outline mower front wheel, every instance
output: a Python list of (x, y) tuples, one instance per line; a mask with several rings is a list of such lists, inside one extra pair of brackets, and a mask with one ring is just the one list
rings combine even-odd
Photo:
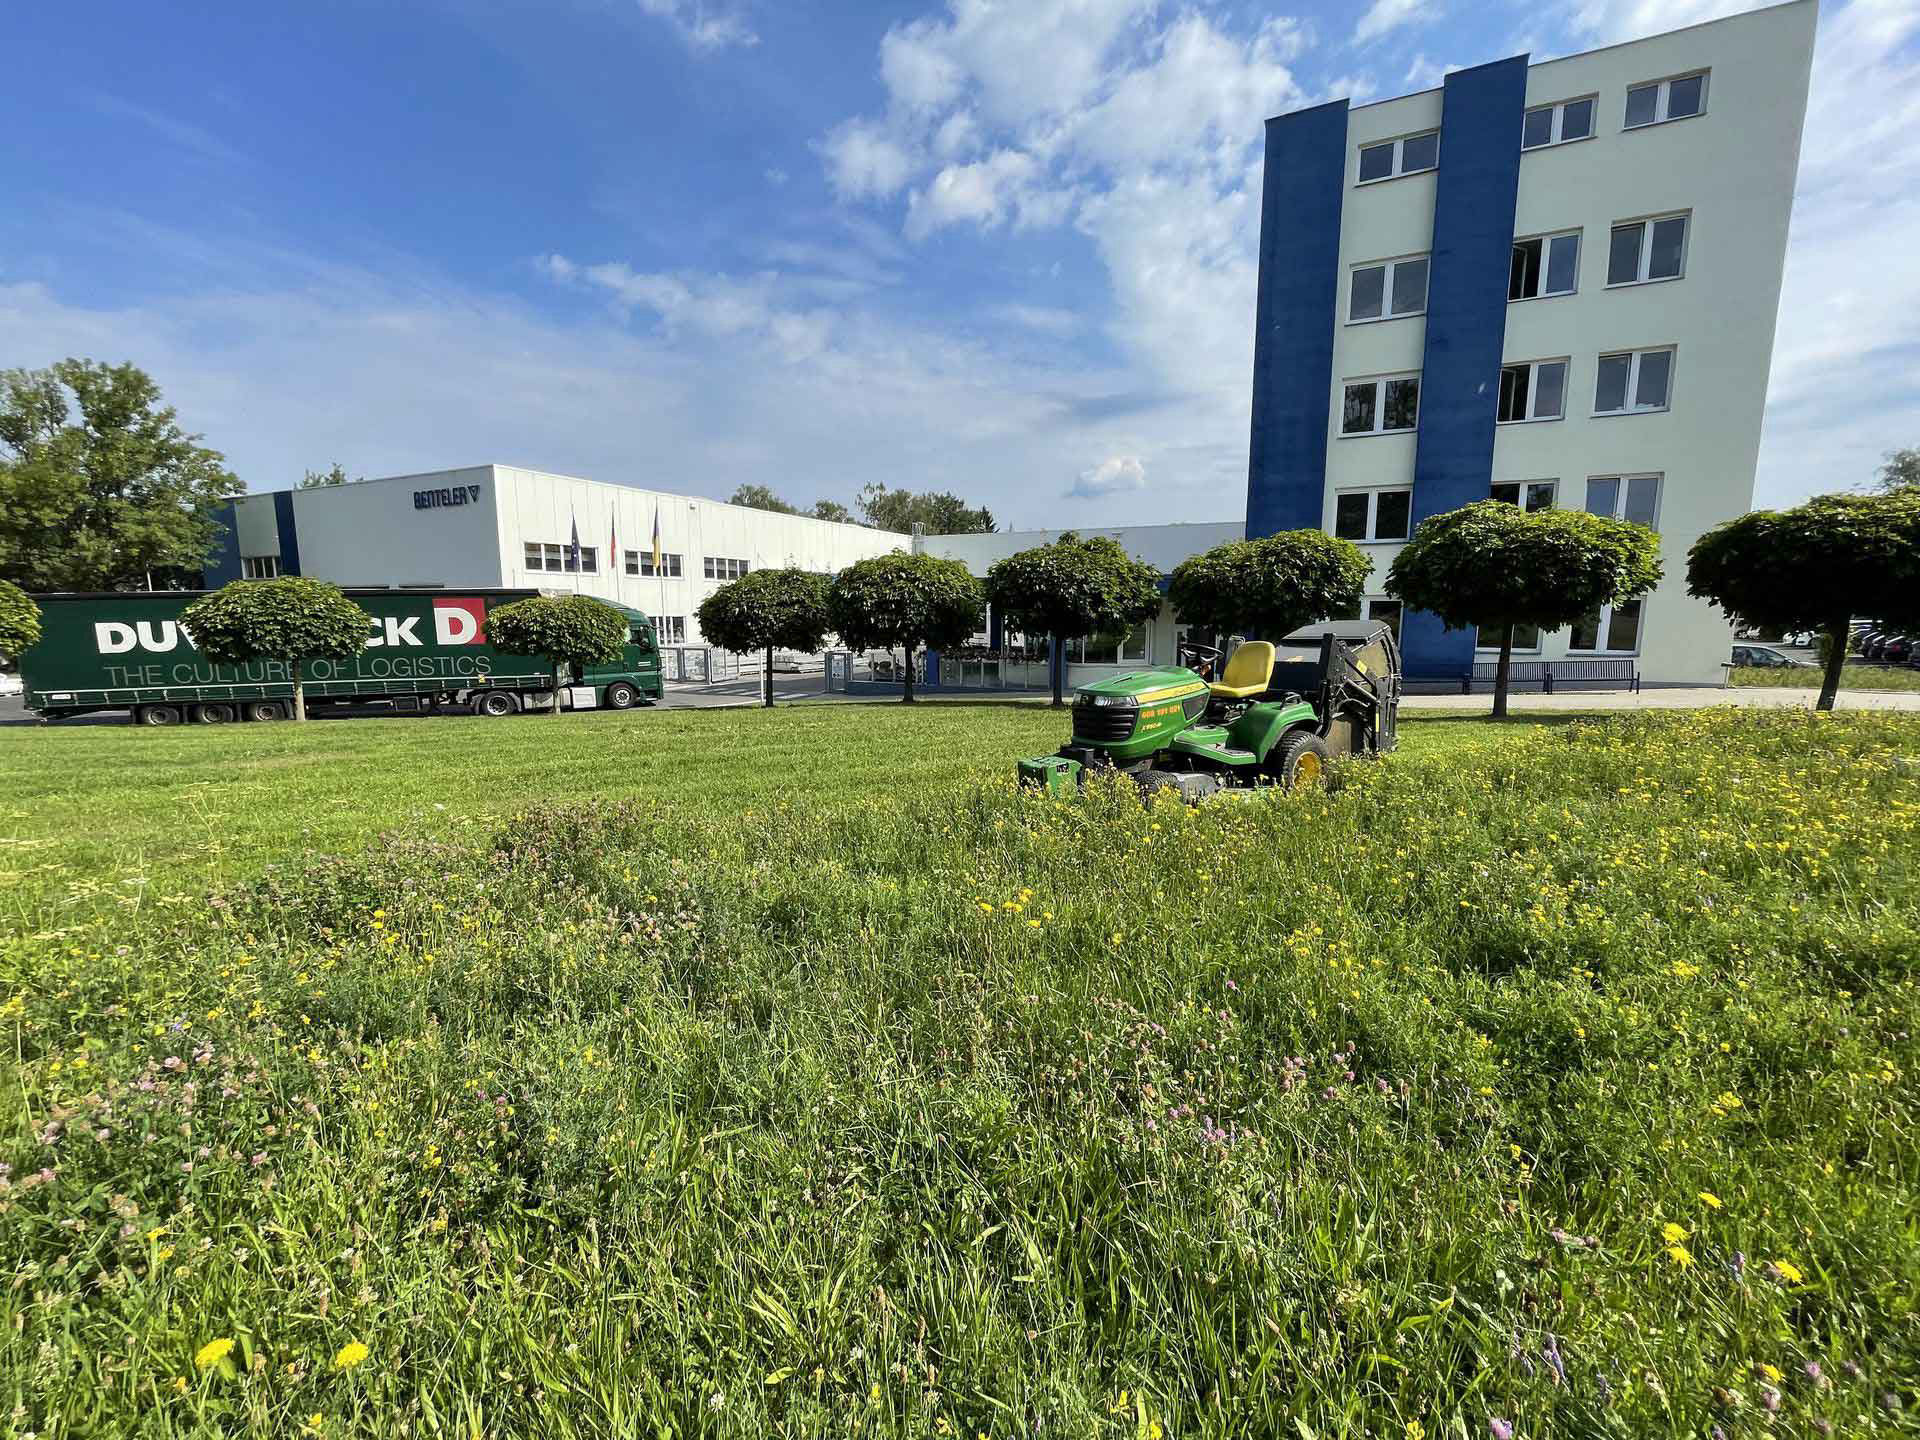
[(1322, 788), (1326, 785), (1332, 756), (1329, 747), (1319, 736), (1303, 730), (1283, 740), (1272, 769), (1280, 784), (1286, 789)]

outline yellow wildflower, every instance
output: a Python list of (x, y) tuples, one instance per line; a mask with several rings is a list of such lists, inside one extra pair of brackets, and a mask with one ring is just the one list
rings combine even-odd
[(354, 1341), (341, 1348), (334, 1358), (334, 1368), (341, 1370), (351, 1370), (367, 1359), (369, 1352), (367, 1345)]
[(1681, 1226), (1672, 1222), (1668, 1222), (1662, 1228), (1662, 1237), (1670, 1245), (1679, 1243), (1688, 1237), (1688, 1232)]
[(1667, 1246), (1667, 1252), (1673, 1263), (1683, 1270), (1689, 1267), (1694, 1263), (1694, 1259), (1684, 1245), (1677, 1243)]
[(1775, 1260), (1772, 1267), (1778, 1272), (1781, 1278), (1791, 1283), (1800, 1283), (1804, 1281), (1804, 1274), (1797, 1266), (1790, 1262), (1783, 1260)]
[(234, 1346), (234, 1341), (229, 1338), (220, 1338), (209, 1342), (196, 1353), (195, 1360), (196, 1367), (203, 1370), (216, 1365), (230, 1353)]
[(1703, 1191), (1698, 1194), (1699, 1200), (1709, 1208), (1716, 1211), (1723, 1208), (1721, 1200), (1713, 1192)]
[(1761, 1376), (1770, 1382), (1778, 1384), (1783, 1378), (1783, 1373), (1775, 1366), (1766, 1362), (1762, 1362), (1756, 1367)]

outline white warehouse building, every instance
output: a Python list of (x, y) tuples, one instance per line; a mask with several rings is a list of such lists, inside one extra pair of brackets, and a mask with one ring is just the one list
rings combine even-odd
[[(718, 586), (751, 570), (790, 566), (831, 574), (856, 561), (912, 546), (908, 536), (857, 525), (765, 511), (702, 498), (499, 465), (480, 466), (241, 496), (225, 516), (224, 549), (205, 570), (210, 588), (232, 579), (300, 574), (346, 586), (532, 588), (593, 594), (650, 615), (663, 645), (701, 644), (697, 607)], [(653, 564), (656, 526), (662, 563)]]

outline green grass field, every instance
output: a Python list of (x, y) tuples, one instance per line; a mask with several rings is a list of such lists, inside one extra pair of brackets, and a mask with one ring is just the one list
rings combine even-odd
[(87, 1435), (1498, 1437), (1908, 1434), (1920, 1386), (1920, 1229), (1914, 1024), (1920, 1017), (1920, 719), (1719, 711), (1563, 722), (1410, 721), (1398, 756), (1345, 770), (1335, 791), (1144, 807), (1117, 787), (1065, 806), (1014, 791), (1009, 759), (1057, 744), (1062, 723), (1044, 710), (967, 705), (328, 723), (171, 733), (112, 728), (0, 732), (0, 994), (17, 1059), (4, 1084), (0, 1381), (15, 1433)]
[[(1920, 672), (1907, 667), (1895, 668), (1881, 666), (1847, 664), (1841, 669), (1841, 689), (1920, 692)], [(1819, 690), (1822, 678), (1821, 670), (1814, 669), (1748, 667), (1735, 667), (1730, 674), (1730, 683), (1737, 687), (1789, 688)]]

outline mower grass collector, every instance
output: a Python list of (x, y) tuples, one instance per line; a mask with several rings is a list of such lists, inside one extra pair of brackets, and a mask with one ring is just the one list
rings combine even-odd
[(1194, 803), (1224, 788), (1321, 784), (1329, 761), (1352, 753), (1375, 754), (1393, 749), (1401, 680), (1400, 656), (1392, 630), (1378, 621), (1345, 621), (1305, 626), (1278, 643), (1247, 641), (1233, 651), (1220, 682), (1210, 684), (1199, 671), (1219, 663), (1218, 649), (1184, 642), (1179, 665), (1119, 675), (1078, 689), (1073, 707), (1072, 740), (1055, 754), (1018, 761), (1020, 782), (1060, 797), (1074, 796), (1090, 770), (1131, 775), (1147, 795), (1167, 787)]

